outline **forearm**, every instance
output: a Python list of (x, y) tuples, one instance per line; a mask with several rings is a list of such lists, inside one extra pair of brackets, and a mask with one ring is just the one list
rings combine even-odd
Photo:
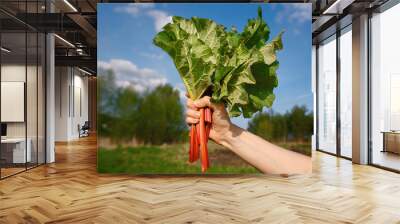
[(232, 125), (230, 129), (222, 139), (221, 144), (228, 148), (245, 160), (260, 170), (265, 173), (280, 174), (302, 174), (311, 172), (311, 157), (306, 156), (295, 152), (284, 149), (269, 142), (253, 134), (234, 125)]

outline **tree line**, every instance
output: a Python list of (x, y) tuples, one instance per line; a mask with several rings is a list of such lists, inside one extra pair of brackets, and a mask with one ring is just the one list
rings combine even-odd
[(165, 143), (172, 143), (181, 141), (186, 137), (187, 129), (184, 120), (183, 107), (180, 101), (179, 91), (175, 90), (169, 85), (162, 85), (155, 88), (154, 90), (143, 93), (139, 93), (130, 87), (118, 87), (115, 83), (115, 75), (110, 70), (107, 74), (98, 76), (98, 118), (99, 126), (98, 131), (99, 136), (109, 137), (113, 141), (117, 143), (134, 139), (144, 144), (153, 144), (157, 145)]
[(311, 140), (311, 136), (313, 132), (313, 113), (306, 108), (306, 106), (299, 106), (295, 105), (291, 110), (283, 114), (277, 113), (272, 110), (265, 112), (259, 113), (254, 116), (248, 124), (248, 131), (249, 131), (263, 138), (271, 141), (280, 142), (296, 141), (297, 142), (308, 142)]
[[(98, 136), (110, 138), (113, 142), (118, 143), (134, 139), (140, 143), (156, 145), (188, 141), (188, 128), (184, 120), (184, 107), (180, 100), (179, 92), (169, 85), (161, 85), (150, 91), (139, 93), (130, 87), (122, 87), (116, 85), (115, 75), (111, 70), (106, 73), (98, 75)], [(258, 135), (270, 141), (280, 142), (295, 141), (309, 141), (313, 131), (313, 114), (304, 106), (294, 106), (291, 110), (283, 114), (276, 113), (272, 110), (256, 114), (248, 123), (248, 131)]]

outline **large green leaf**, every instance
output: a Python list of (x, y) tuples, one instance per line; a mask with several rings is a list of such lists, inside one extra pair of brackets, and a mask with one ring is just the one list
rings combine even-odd
[(215, 72), (219, 58), (219, 54), (218, 50), (223, 43), (223, 37), (225, 34), (223, 26), (217, 24), (211, 20), (199, 18), (186, 19), (174, 16), (172, 23), (166, 25), (161, 32), (157, 34), (153, 41), (155, 45), (159, 46), (171, 56), (191, 98), (196, 99), (200, 98), (208, 88), (212, 87), (212, 78)]
[(243, 43), (245, 44), (247, 48), (258, 47), (260, 47), (268, 40), (269, 36), (269, 28), (266, 23), (262, 18), (262, 12), (260, 7), (258, 10), (258, 16), (257, 18), (248, 20), (248, 22), (242, 34)]
[(271, 107), (275, 98), (273, 90), (278, 84), (276, 72), (279, 65), (276, 52), (283, 48), (281, 33), (270, 42), (268, 42), (270, 31), (268, 26), (262, 17), (261, 7), (257, 17), (249, 20), (242, 33), (238, 33), (235, 27), (229, 30), (209, 19), (194, 17), (190, 19), (174, 16), (172, 22), (164, 27), (154, 38), (154, 43), (170, 55), (180, 75), (191, 98), (197, 99), (207, 94), (211, 96), (213, 101), (223, 103), (227, 106), (230, 116), (237, 116), (242, 115), (248, 118), (265, 107)]

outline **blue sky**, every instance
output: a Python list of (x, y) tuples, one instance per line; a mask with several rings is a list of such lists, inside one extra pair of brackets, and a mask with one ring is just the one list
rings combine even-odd
[[(116, 74), (118, 85), (123, 86), (131, 86), (140, 92), (148, 88), (153, 88), (160, 84), (170, 83), (183, 94), (185, 90), (178, 73), (172, 61), (166, 53), (152, 44), (153, 37), (161, 30), (162, 26), (169, 22), (174, 15), (190, 18), (194, 16), (211, 19), (229, 28), (234, 26), (241, 32), (248, 19), (257, 17), (257, 8), (261, 5), (263, 10), (263, 16), (271, 30), (271, 38), (281, 31), (285, 30), (283, 37), (284, 50), (278, 53), (278, 58), (280, 65), (278, 72), (279, 85), (275, 90), (276, 99), (272, 108), (275, 111), (284, 113), (295, 105), (305, 105), (312, 111), (311, 74), (311, 4), (259, 4), (252, 3), (230, 4), (222, 3), (218, 4), (180, 3), (127, 3), (117, 4), (103, 3), (98, 5), (98, 69), (112, 69)], [(232, 121), (246, 129), (248, 120), (241, 118), (236, 118)]]

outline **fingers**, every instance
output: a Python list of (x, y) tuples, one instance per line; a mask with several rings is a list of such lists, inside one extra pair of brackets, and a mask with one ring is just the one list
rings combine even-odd
[(195, 105), (193, 101), (194, 100), (188, 99), (187, 100), (186, 105), (188, 109), (197, 110), (199, 109), (195, 106)]
[(214, 105), (210, 102), (210, 97), (208, 96), (204, 96), (206, 97), (202, 97), (202, 98), (195, 101), (194, 100), (194, 105), (198, 108), (209, 107), (213, 109), (214, 109)]
[[(188, 104), (188, 108), (186, 112), (186, 123), (191, 124), (195, 124), (199, 122), (200, 118), (200, 113), (194, 105), (192, 105), (190, 105), (194, 107), (194, 109), (189, 107), (189, 105)], [(193, 104), (193, 102), (191, 103)]]
[(189, 109), (186, 111), (186, 116), (189, 117), (197, 119), (201, 118), (200, 117), (200, 112), (195, 110)]
[(199, 122), (199, 119), (197, 119), (190, 117), (186, 117), (186, 123), (190, 125), (193, 124), (195, 124)]
[(190, 98), (188, 98), (186, 104), (187, 108), (186, 115), (186, 123), (189, 124), (189, 125), (198, 123), (200, 118), (200, 113), (194, 103)]
[(209, 107), (214, 110), (219, 108), (221, 105), (223, 109), (225, 107), (221, 104), (215, 104), (211, 102), (211, 97), (207, 96), (205, 96), (200, 99), (194, 101), (189, 98), (188, 97), (186, 105), (188, 109), (197, 110), (200, 108), (207, 107)]

